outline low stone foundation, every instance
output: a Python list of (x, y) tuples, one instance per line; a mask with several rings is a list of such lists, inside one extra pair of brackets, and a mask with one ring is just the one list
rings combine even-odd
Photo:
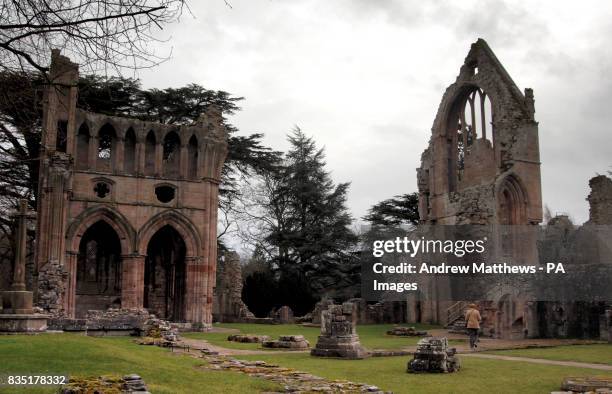
[(261, 343), (267, 341), (269, 341), (270, 337), (265, 335), (262, 336), (245, 334), (234, 334), (228, 336), (227, 340), (230, 341), (244, 343)]
[(35, 333), (47, 331), (47, 318), (45, 315), (35, 314), (0, 314), (0, 333)]
[(273, 341), (264, 341), (262, 344), (263, 347), (268, 348), (280, 348), (292, 350), (301, 350), (308, 349), (310, 346), (309, 342), (301, 335), (288, 335), (286, 336), (280, 336), (279, 340)]
[(606, 377), (569, 377), (564, 379), (561, 388), (562, 391), (553, 392), (550, 394), (564, 394), (585, 393), (612, 394), (612, 378)]
[(419, 331), (414, 327), (401, 327), (397, 326), (399, 327), (395, 327), (391, 330), (387, 331), (387, 335), (400, 336), (427, 336), (427, 331)]

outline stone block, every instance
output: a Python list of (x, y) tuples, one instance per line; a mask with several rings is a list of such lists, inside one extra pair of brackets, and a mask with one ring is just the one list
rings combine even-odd
[(47, 318), (45, 315), (35, 314), (0, 314), (0, 332), (19, 333), (19, 332), (30, 333), (44, 332), (47, 328)]
[(3, 308), (2, 313), (7, 314), (33, 314), (33, 293), (29, 291), (6, 291), (2, 293), (2, 304)]

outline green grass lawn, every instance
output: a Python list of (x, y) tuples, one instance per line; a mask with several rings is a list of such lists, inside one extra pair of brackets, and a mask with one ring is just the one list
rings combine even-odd
[[(193, 393), (206, 386), (206, 393), (227, 393), (258, 392), (278, 388), (274, 383), (237, 373), (222, 371), (204, 371), (196, 367), (205, 364), (203, 360), (177, 355), (158, 347), (136, 345), (130, 337), (96, 338), (73, 334), (43, 334), (30, 336), (17, 335), (0, 336), (0, 373), (38, 374), (91, 375), (117, 374), (122, 376), (126, 374), (135, 373), (142, 376), (151, 392), (156, 393)], [(51, 388), (30, 388), (18, 390), (13, 387), (0, 387), (0, 393), (53, 393), (57, 390)]]
[[(304, 335), (313, 347), (316, 344), (317, 338), (320, 333), (320, 329), (316, 327), (307, 327), (293, 324), (277, 325), (251, 324), (233, 323), (227, 323), (223, 324), (215, 324), (215, 327), (238, 329), (241, 333), (257, 335), (268, 335), (272, 339), (277, 339), (281, 335)], [(420, 338), (416, 337), (402, 337), (386, 335), (386, 332), (395, 325), (386, 324), (384, 325), (358, 325), (357, 329), (362, 345), (369, 349), (400, 349), (409, 346), (414, 346)], [(253, 350), (262, 349), (259, 344), (239, 343), (227, 341), (228, 333), (189, 333), (184, 335), (191, 338), (204, 339), (215, 345), (228, 348)], [(438, 327), (424, 325), (415, 325), (418, 330), (425, 330)], [(451, 340), (450, 344), (457, 344), (462, 342), (462, 340)], [(277, 349), (269, 349), (273, 351)]]
[[(62, 374), (88, 376), (112, 374), (121, 375), (133, 373), (141, 374), (152, 393), (255, 393), (280, 389), (272, 383), (238, 373), (223, 371), (209, 371), (198, 368), (205, 361), (172, 353), (168, 350), (156, 347), (137, 345), (128, 337), (95, 338), (74, 334), (44, 334), (32, 336), (0, 336), (0, 373), (37, 374)], [(360, 360), (344, 360), (315, 358), (306, 353), (286, 353), (270, 352), (266, 354), (236, 357), (241, 359), (262, 360), (332, 379), (342, 379), (371, 384), (399, 393), (495, 393), (544, 393), (558, 389), (563, 378), (569, 376), (601, 375), (612, 376), (604, 371), (496, 360), (491, 360), (463, 357), (463, 370), (454, 374), (428, 374), (414, 375), (405, 373), (408, 357), (389, 357)], [(253, 333), (265, 333), (274, 335), (304, 333), (312, 340), (318, 333), (317, 329), (292, 326), (244, 325), (244, 330)], [(597, 354), (603, 358), (610, 345), (590, 345), (586, 346), (565, 346), (560, 348), (577, 360), (584, 354)], [(371, 344), (386, 340), (393, 341), (412, 340), (412, 338), (383, 338), (382, 334), (388, 326), (359, 326), (360, 333)], [(29, 388), (19, 391), (14, 388), (0, 387), (0, 393), (54, 393), (54, 388)], [(556, 349), (534, 349), (542, 359), (542, 351), (551, 351)], [(223, 325), (235, 327), (240, 325)]]
[(508, 350), (489, 352), (487, 353), (509, 356), (514, 356), (552, 360), (565, 361), (573, 361), (589, 363), (596, 363), (612, 365), (612, 344), (592, 344), (588, 345), (581, 345), (561, 346), (549, 348), (540, 348), (522, 349)]
[(531, 393), (547, 393), (559, 389), (563, 378), (569, 376), (583, 376), (587, 375), (612, 376), (604, 371), (544, 365), (510, 361), (489, 360), (465, 357), (461, 359), (463, 367), (460, 372), (451, 374), (406, 374), (406, 365), (409, 357), (380, 357), (361, 360), (344, 360), (316, 358), (303, 353), (286, 354), (271, 353), (262, 355), (239, 356), (240, 359), (261, 360), (308, 372), (330, 379), (343, 379), (376, 385), (382, 389), (396, 393), (427, 394), (494, 393), (498, 394)]

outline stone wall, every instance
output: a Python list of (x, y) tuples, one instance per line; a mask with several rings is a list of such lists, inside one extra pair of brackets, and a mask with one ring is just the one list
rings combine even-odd
[(245, 321), (256, 317), (248, 310), (248, 308), (242, 300), (242, 293), (243, 283), (242, 268), (239, 255), (235, 252), (226, 252), (223, 259), (218, 263), (218, 267), (213, 308), (213, 317), (215, 321), (222, 322), (232, 322)]
[(589, 180), (589, 185), (591, 189), (587, 199), (589, 203), (589, 224), (608, 225), (612, 224), (612, 179), (603, 175), (599, 175)]

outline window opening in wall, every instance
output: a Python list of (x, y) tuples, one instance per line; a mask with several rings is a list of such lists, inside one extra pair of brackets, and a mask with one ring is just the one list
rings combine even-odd
[(103, 182), (99, 182), (95, 185), (94, 189), (94, 193), (95, 191), (97, 197), (101, 198), (105, 198), (110, 192), (110, 186), (107, 184)]
[(157, 186), (155, 189), (155, 193), (157, 197), (158, 200), (163, 203), (167, 203), (171, 201), (175, 198), (175, 190), (174, 188), (170, 186), (165, 185), (163, 186)]

